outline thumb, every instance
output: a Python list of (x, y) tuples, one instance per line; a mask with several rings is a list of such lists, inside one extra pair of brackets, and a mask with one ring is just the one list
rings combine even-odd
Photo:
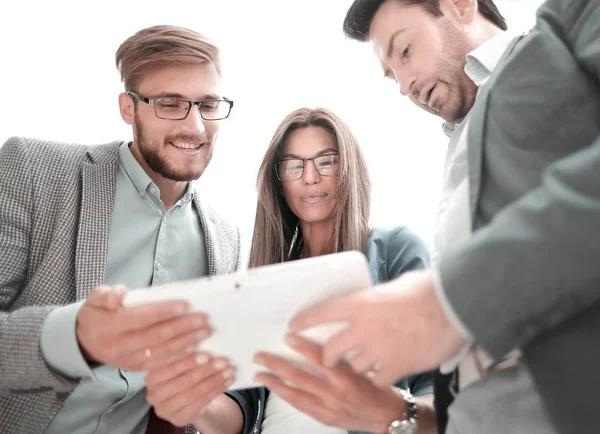
[(124, 297), (127, 291), (126, 287), (123, 285), (118, 285), (111, 287), (105, 285), (101, 285), (93, 289), (87, 300), (89, 304), (99, 308), (115, 311), (121, 309)]

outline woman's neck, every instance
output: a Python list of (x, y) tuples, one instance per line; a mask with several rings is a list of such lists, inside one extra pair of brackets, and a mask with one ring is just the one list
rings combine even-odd
[(302, 231), (303, 247), (303, 252), (302, 256), (305, 258), (319, 256), (333, 253), (333, 237), (335, 221), (331, 218), (326, 221), (317, 223), (312, 223), (300, 222), (300, 230)]

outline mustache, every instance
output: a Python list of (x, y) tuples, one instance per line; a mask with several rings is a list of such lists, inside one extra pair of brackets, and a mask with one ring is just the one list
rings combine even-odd
[(189, 135), (179, 134), (174, 136), (169, 136), (164, 140), (167, 142), (173, 142), (180, 141), (190, 143), (209, 143), (213, 142), (207, 137), (202, 137), (202, 135)]

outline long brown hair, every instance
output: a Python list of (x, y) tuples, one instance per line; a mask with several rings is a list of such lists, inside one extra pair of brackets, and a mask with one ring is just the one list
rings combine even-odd
[(266, 152), (259, 170), (257, 181), (258, 201), (249, 261), (249, 267), (255, 267), (298, 259), (302, 253), (303, 241), (298, 218), (289, 208), (283, 195), (280, 182), (275, 173), (275, 164), (278, 160), (280, 150), (293, 130), (313, 126), (321, 127), (330, 132), (338, 147), (340, 169), (337, 176), (335, 222), (333, 237), (333, 252), (356, 250), (364, 252), (370, 231), (369, 227), (371, 182), (366, 164), (357, 140), (346, 124), (329, 110), (322, 108), (311, 109), (302, 107), (288, 115), (277, 128)]

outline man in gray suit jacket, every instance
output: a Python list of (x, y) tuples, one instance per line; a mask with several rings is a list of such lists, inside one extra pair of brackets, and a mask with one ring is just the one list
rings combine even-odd
[[(325, 362), (331, 363), (352, 348), (360, 351), (352, 363), (358, 371), (376, 365), (375, 382), (386, 385), (407, 374), (436, 367), (459, 351), (471, 339), (498, 361), (517, 348), (527, 364), (492, 372), (459, 395), (455, 405), (476, 407), (479, 403), (466, 397), (474, 391), (496, 394), (496, 403), (512, 410), (510, 419), (490, 407), (479, 409), (479, 432), (539, 432), (542, 426), (546, 432), (597, 433), (596, 394), (600, 381), (596, 372), (599, 362), (600, 267), (596, 263), (600, 253), (600, 67), (600, 3), (592, 0), (549, 0), (538, 10), (537, 25), (527, 36), (514, 43), (482, 89), (472, 110), (468, 139), (469, 187), (473, 237), (442, 257), (437, 270), (407, 274), (379, 293), (374, 291), (329, 302), (301, 314), (291, 325), (297, 330), (323, 322), (351, 320), (350, 329), (324, 346)], [(529, 413), (529, 408), (511, 400), (514, 392), (498, 379), (513, 377), (527, 383), (530, 374), (546, 411)], [(451, 411), (450, 425), (456, 432), (465, 432)]]
[(189, 314), (185, 302), (173, 302), (123, 309), (121, 303), (127, 290), (208, 275), (231, 273), (240, 267), (240, 232), (201, 201), (190, 181), (200, 177), (211, 158), (221, 119), (227, 118), (234, 103), (220, 95), (219, 50), (201, 34), (174, 26), (157, 26), (139, 31), (121, 45), (115, 58), (127, 91), (118, 97), (122, 119), (133, 127), (134, 142), (117, 142), (93, 146), (70, 145), (13, 137), (0, 148), (0, 251), (4, 260), (0, 272), (0, 431), (4, 433), (142, 433), (163, 430), (167, 420), (191, 433), (198, 429), (204, 433), (250, 432), (257, 417), (258, 391), (224, 394), (235, 373), (225, 358), (197, 352), (197, 345), (210, 334), (205, 314)]

